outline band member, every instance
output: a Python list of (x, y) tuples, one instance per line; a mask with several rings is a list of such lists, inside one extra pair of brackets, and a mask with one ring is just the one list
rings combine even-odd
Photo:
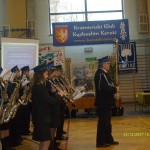
[(97, 107), (98, 121), (97, 132), (96, 147), (108, 147), (111, 145), (119, 144), (119, 142), (115, 141), (114, 140), (112, 135), (111, 116), (111, 107), (115, 105), (114, 93), (115, 94), (117, 90), (117, 87), (114, 86), (111, 80), (108, 76), (108, 72), (110, 65), (110, 63), (107, 55), (106, 57), (99, 59), (99, 67), (95, 74), (94, 78), (95, 88), (96, 90), (95, 95), (96, 93), (95, 106)]
[[(9, 130), (10, 126), (8, 121), (8, 123), (4, 123), (2, 119), (3, 111), (3, 110), (7, 104), (8, 103), (7, 88), (7, 83), (3, 80), (3, 76), (1, 75), (1, 79), (2, 78), (0, 82), (0, 101), (1, 99), (0, 103), (1, 101), (0, 106), (0, 121), (2, 124), (0, 126), (0, 134), (1, 144), (2, 144), (0, 149), (5, 150), (12, 150), (10, 146), (9, 145), (8, 140), (9, 134)], [(0, 75), (3, 71), (3, 75), (6, 73), (0, 66)]]
[[(50, 144), (51, 136), (50, 128), (51, 122), (51, 108), (54, 104), (59, 102), (60, 101), (55, 98), (51, 97), (45, 85), (46, 81), (48, 77), (48, 72), (43, 63), (42, 65), (36, 66), (37, 67), (33, 68), (34, 72), (33, 80), (32, 93), (31, 91), (32, 97), (32, 119), (34, 128), (33, 129), (33, 140), (40, 141), (39, 148), (39, 150), (48, 150)], [(63, 93), (59, 93), (62, 97), (63, 95)]]
[[(64, 127), (65, 113), (66, 104), (64, 100), (62, 99), (61, 103), (60, 104), (60, 125), (57, 129), (56, 136), (56, 140), (68, 140), (68, 138), (69, 137), (65, 136), (62, 135), (67, 133), (63, 130)], [(63, 84), (59, 78), (61, 78), (61, 76), (63, 73), (62, 65), (57, 65), (56, 67), (55, 65), (56, 71), (56, 78), (58, 78), (54, 80), (56, 80), (56, 82), (60, 82), (60, 84), (62, 84), (63, 86)], [(61, 87), (65, 89), (63, 90), (67, 90), (65, 86)]]
[(56, 146), (59, 146), (59, 143), (56, 142), (55, 139), (54, 139), (57, 128), (60, 126), (60, 103), (62, 100), (61, 96), (59, 94), (60, 91), (63, 92), (55, 83), (54, 79), (55, 75), (55, 70), (57, 69), (52, 66), (54, 66), (53, 63), (50, 63), (46, 66), (48, 66), (48, 71), (49, 75), (48, 79), (46, 83), (46, 86), (49, 92), (50, 96), (52, 96), (54, 98), (59, 100), (59, 103), (54, 104), (51, 110), (51, 122), (50, 126), (51, 136), (51, 142), (49, 150), (58, 150), (60, 149)]
[[(20, 111), (18, 111), (13, 119), (10, 120), (10, 129), (9, 144), (13, 147), (20, 145), (23, 139), (21, 136), (21, 132), (20, 134), (21, 128), (20, 128), (21, 126), (21, 118), (22, 120), (21, 116), (22, 117), (20, 113), (18, 112)], [(14, 66), (11, 70), (12, 74), (10, 78), (11, 83), (10, 81), (8, 87), (8, 94), (10, 100), (11, 98), (11, 97), (13, 94), (17, 84), (20, 82), (21, 78), (20, 71), (18, 67), (19, 66)], [(17, 96), (18, 98), (19, 100), (19, 94), (20, 94), (19, 92)]]
[[(31, 101), (28, 101), (27, 105), (24, 106), (24, 105), (21, 106), (19, 110), (22, 117), (21, 126), (21, 134), (24, 135), (30, 135), (33, 133), (29, 130), (30, 128), (30, 123), (31, 107)], [(21, 80), (22, 84), (21, 95), (23, 96), (24, 93), (26, 89), (31, 87), (29, 87), (30, 85), (30, 79), (29, 74), (30, 76), (29, 72), (30, 70), (29, 66), (25, 66), (21, 68), (22, 73), (21, 77), (22, 75), (22, 80), (21, 78), (22, 82)]]

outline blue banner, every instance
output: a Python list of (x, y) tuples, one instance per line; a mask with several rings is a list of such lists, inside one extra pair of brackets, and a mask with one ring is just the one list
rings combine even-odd
[(118, 47), (118, 61), (119, 59), (118, 64), (119, 62), (118, 67), (118, 73), (128, 73), (137, 72), (137, 65), (136, 50), (136, 46), (135, 42), (132, 42), (128, 44), (119, 44)]
[(54, 23), (52, 24), (53, 28), (53, 45), (56, 46), (62, 46), (81, 45), (86, 45), (110, 43), (114, 43), (114, 40), (117, 39), (119, 43), (129, 43), (129, 34), (128, 21), (127, 19), (123, 19), (121, 20), (116, 20), (98, 21), (78, 22), (70, 22), (58, 23)]

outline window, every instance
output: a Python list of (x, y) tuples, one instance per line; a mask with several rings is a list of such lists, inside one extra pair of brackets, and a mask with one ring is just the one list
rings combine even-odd
[(123, 17), (123, 0), (81, 0), (49, 0), (50, 10), (50, 23), (51, 35), (52, 33), (52, 23), (57, 22), (67, 22), (86, 21), (92, 21), (107, 20), (111, 20), (122, 19)]

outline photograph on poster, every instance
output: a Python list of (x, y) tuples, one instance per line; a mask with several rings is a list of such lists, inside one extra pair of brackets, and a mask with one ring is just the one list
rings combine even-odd
[(94, 82), (93, 84), (94, 74), (96, 69), (96, 65), (95, 62), (79, 62), (81, 63), (76, 63), (72, 64), (72, 69), (71, 73), (72, 77), (72, 83), (74, 87), (79, 87), (84, 86), (88, 87), (88, 91), (94, 91)]
[(46, 63), (50, 62), (54, 62), (54, 65), (62, 65), (62, 66), (65, 71), (65, 63), (64, 48), (62, 47), (55, 47), (51, 45), (47, 45), (49, 46), (40, 46), (39, 49), (39, 64), (46, 62)]

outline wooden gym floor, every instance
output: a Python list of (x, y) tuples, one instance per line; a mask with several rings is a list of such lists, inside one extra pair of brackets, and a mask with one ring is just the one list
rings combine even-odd
[[(64, 150), (100, 150), (98, 149), (105, 150), (146, 150), (150, 149), (150, 116), (141, 117), (132, 117), (128, 118), (122, 117), (114, 117), (112, 118), (113, 136), (115, 140), (119, 141), (120, 144), (118, 145), (113, 146), (105, 148), (96, 148), (95, 144), (96, 138), (97, 122), (97, 118), (91, 119), (78, 119), (66, 120), (64, 129), (67, 131), (69, 137), (69, 141), (61, 141), (61, 144), (59, 148), (63, 149)], [(15, 148), (18, 150), (38, 150), (38, 142), (34, 141), (31, 140), (31, 136), (26, 136), (24, 142), (23, 140), (23, 144)]]

